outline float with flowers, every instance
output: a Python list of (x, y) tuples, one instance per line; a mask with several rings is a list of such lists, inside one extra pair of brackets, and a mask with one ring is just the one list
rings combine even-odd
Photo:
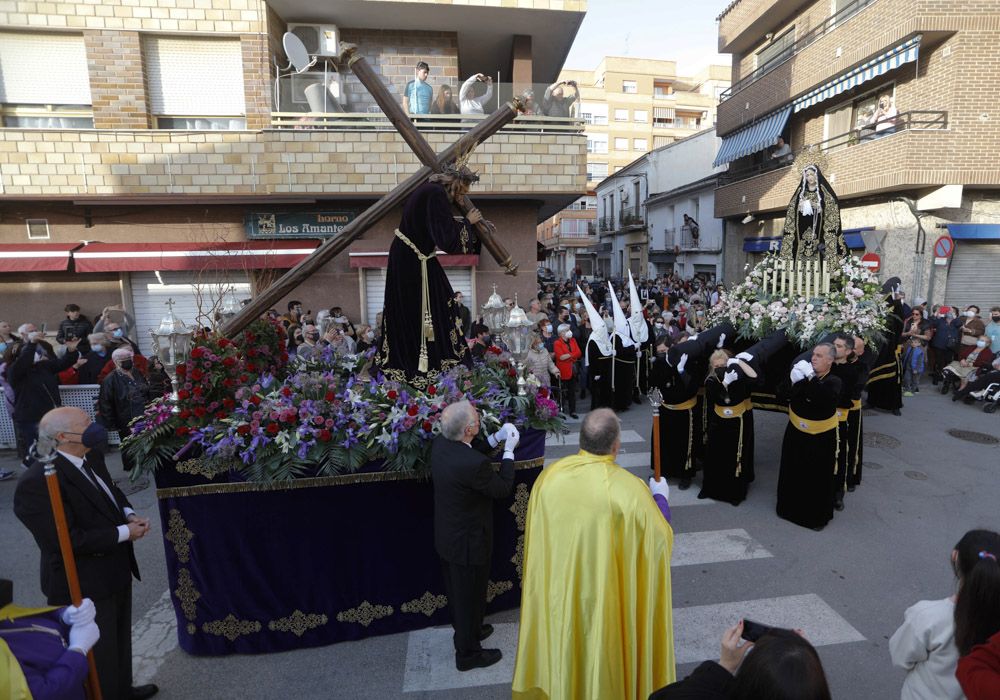
[(479, 408), (484, 432), (511, 421), (520, 427), (522, 438), (516, 452), (515, 494), (495, 507), (494, 559), (488, 593), (491, 610), (517, 606), (527, 495), (542, 466), (546, 433), (562, 429), (562, 417), (547, 388), (520, 378), (515, 361), (495, 348), (471, 370), (462, 366), (444, 373), (424, 390), (389, 381), (371, 369), (368, 355), (336, 355), (330, 348), (309, 362), (289, 362), (282, 326), (260, 319), (232, 341), (214, 334), (195, 337), (187, 361), (176, 365), (176, 393), (153, 402), (122, 445), (136, 461), (133, 478), (151, 472), (156, 481), (170, 588), (177, 618), (180, 646), (190, 653), (211, 655), (281, 651), (447, 623), (446, 599), (433, 546), (433, 505), (427, 458), (443, 407), (466, 398)]

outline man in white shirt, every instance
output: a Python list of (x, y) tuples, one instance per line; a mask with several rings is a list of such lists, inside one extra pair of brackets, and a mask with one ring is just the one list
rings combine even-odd
[[(486, 105), (493, 95), (493, 82), (492, 78), (481, 73), (477, 73), (466, 80), (461, 87), (459, 94), (461, 114), (484, 114)], [(477, 97), (473, 95), (474, 87), (477, 82), (485, 82), (487, 86), (485, 93)]]

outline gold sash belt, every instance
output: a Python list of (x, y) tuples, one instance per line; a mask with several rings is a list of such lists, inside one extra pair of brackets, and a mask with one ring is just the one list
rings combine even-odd
[(434, 334), (433, 321), (429, 305), (429, 292), (427, 262), (436, 256), (436, 250), (426, 255), (420, 252), (416, 245), (397, 228), (394, 234), (416, 254), (421, 266), (421, 315), (422, 323), (420, 352), (418, 364), (418, 371), (425, 374), (428, 370), (428, 359), (426, 343), (434, 341)]
[(813, 435), (817, 435), (836, 428), (838, 424), (838, 419), (836, 414), (826, 419), (817, 420), (805, 419), (795, 414), (793, 410), (789, 407), (789, 418), (791, 425), (802, 432)]
[(713, 407), (715, 412), (720, 418), (737, 418), (741, 416), (747, 411), (752, 409), (752, 402), (749, 398), (734, 406), (725, 406), (717, 404)]
[(671, 404), (661, 403), (661, 405), (669, 410), (679, 411), (684, 410), (689, 410), (695, 407), (697, 403), (697, 397), (694, 397), (680, 404)]

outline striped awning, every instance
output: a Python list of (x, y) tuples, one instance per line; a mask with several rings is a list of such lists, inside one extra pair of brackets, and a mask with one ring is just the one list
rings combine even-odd
[(654, 119), (660, 119), (672, 121), (675, 119), (675, 109), (668, 107), (654, 107), (653, 111), (654, 113)]
[(884, 52), (875, 58), (849, 71), (796, 99), (793, 104), (796, 113), (851, 89), (856, 86), (880, 76), (900, 66), (917, 60), (919, 53), (919, 46), (922, 36), (916, 35), (910, 39)]
[(729, 135), (724, 138), (712, 167), (717, 167), (774, 145), (776, 139), (784, 129), (792, 109), (789, 105), (758, 120)]

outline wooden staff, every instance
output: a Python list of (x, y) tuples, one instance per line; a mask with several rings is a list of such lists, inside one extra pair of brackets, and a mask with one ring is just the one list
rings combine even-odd
[[(434, 173), (433, 168), (425, 166), (380, 199), (344, 228), (339, 235), (326, 241), (310, 255), (253, 298), (231, 319), (221, 327), (222, 334), (232, 339), (281, 299), (339, 254), (393, 209), (399, 205)], [(509, 103), (488, 117), (437, 156), (436, 162), (439, 168), (450, 162), (499, 130), (517, 116), (517, 107)]]
[[(401, 106), (393, 97), (364, 57), (358, 54), (356, 45), (342, 42), (339, 61), (347, 63), (361, 83), (366, 87), (381, 109), (420, 161), (437, 172), (442, 171), (442, 165), (437, 155), (403, 110)], [(512, 262), (511, 256), (495, 237), (494, 233), (495, 229), (486, 221), (481, 221), (475, 224), (480, 240), (500, 266), (505, 269), (506, 274), (516, 275), (518, 265)], [(467, 195), (454, 203), (461, 212), (467, 215), (475, 206)], [(512, 103), (508, 103), (511, 108), (519, 112), (525, 109), (516, 96)]]
[(654, 475), (656, 481), (658, 482), (661, 476), (660, 449), (660, 442), (659, 438), (660, 426), (660, 413), (659, 408), (662, 401), (662, 395), (658, 388), (653, 387), (648, 393), (647, 397), (653, 409), (652, 422), (652, 456)]
[[(39, 459), (45, 464), (44, 472), (57, 533), (59, 544), (67, 579), (71, 599), (73, 606), (80, 606), (83, 599), (63, 505), (53, 456)], [(94, 700), (102, 700), (101, 692), (92, 648), (87, 654), (88, 668), (87, 691), (88, 697)]]

